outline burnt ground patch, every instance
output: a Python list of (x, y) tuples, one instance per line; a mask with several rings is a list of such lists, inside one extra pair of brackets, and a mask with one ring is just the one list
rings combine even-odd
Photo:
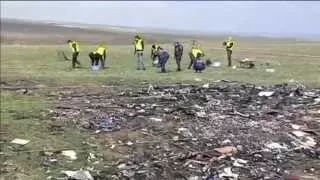
[(280, 179), (290, 174), (299, 173), (303, 179), (301, 172), (312, 174), (314, 179), (319, 178), (319, 168), (320, 98), (320, 89), (309, 89), (299, 86), (280, 85), (268, 86), (257, 86), (250, 84), (241, 84), (229, 82), (199, 86), (188, 85), (148, 86), (136, 89), (124, 89), (115, 91), (110, 88), (63, 88), (51, 94), (58, 102), (56, 109), (51, 111), (49, 115), (53, 122), (64, 122), (90, 132), (96, 139), (103, 142), (106, 148), (119, 154), (118, 158), (112, 162), (112, 172), (95, 169), (92, 173), (98, 179), (112, 178), (117, 179), (200, 179), (209, 177), (227, 179)]

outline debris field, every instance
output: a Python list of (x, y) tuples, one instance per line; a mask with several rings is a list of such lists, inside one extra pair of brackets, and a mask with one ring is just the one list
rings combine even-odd
[[(320, 148), (319, 144), (320, 134), (320, 89), (310, 89), (300, 85), (290, 85), (284, 84), (268, 86), (262, 86), (225, 81), (201, 85), (182, 84), (162, 86), (145, 85), (141, 88), (125, 89), (115, 92), (106, 87), (97, 89), (63, 88), (50, 95), (57, 98), (58, 102), (56, 109), (49, 114), (53, 122), (67, 122), (91, 133), (93, 137), (103, 139), (106, 148), (121, 154), (122, 156), (110, 164), (114, 171), (108, 173), (101, 169), (91, 169), (90, 173), (96, 179), (186, 179), (190, 180), (205, 179), (217, 180), (224, 179), (281, 179), (298, 172), (310, 173), (315, 177), (320, 177)], [(91, 156), (98, 152), (90, 152)]]

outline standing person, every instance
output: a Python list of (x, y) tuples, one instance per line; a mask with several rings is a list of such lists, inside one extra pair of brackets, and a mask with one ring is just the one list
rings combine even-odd
[(152, 45), (151, 49), (151, 53), (152, 65), (155, 66), (158, 64), (160, 63), (155, 63), (158, 57), (157, 53), (158, 49), (159, 51), (160, 45), (156, 43)]
[(188, 69), (192, 69), (191, 68), (194, 63), (194, 62), (198, 55), (199, 54), (202, 56), (200, 57), (204, 57), (204, 53), (202, 49), (201, 49), (199, 44), (196, 44), (198, 45), (192, 47), (191, 51), (189, 53), (190, 61), (190, 65), (189, 63)]
[(141, 65), (143, 70), (147, 70), (146, 69), (144, 65), (143, 58), (144, 45), (144, 41), (140, 35), (136, 35), (135, 37), (134, 46), (134, 54), (137, 58), (137, 70), (138, 70), (142, 69), (140, 67)]
[(232, 53), (232, 51), (235, 43), (234, 42), (232, 38), (233, 37), (229, 37), (227, 41), (225, 42), (223, 42), (224, 47), (225, 45), (227, 56), (228, 62), (228, 66), (231, 67), (232, 63), (232, 57), (231, 59)]
[(177, 71), (181, 71), (181, 61), (183, 53), (183, 45), (181, 43), (177, 42), (176, 41), (174, 48), (174, 53), (177, 66)]
[(95, 66), (99, 65), (99, 61), (100, 61), (101, 67), (103, 70), (105, 67), (105, 62), (108, 49), (105, 44), (100, 44), (96, 51), (92, 52), (89, 53), (89, 56), (91, 60), (91, 66)]
[(76, 66), (77, 63), (79, 66), (81, 65), (77, 58), (78, 58), (79, 52), (80, 50), (79, 45), (76, 41), (70, 40), (67, 41), (67, 42), (69, 46), (72, 50), (72, 68), (74, 69)]
[(158, 52), (157, 50), (158, 55), (159, 63), (161, 70), (162, 73), (165, 73), (166, 71), (166, 65), (170, 56), (167, 50), (163, 49), (164, 48), (159, 48)]

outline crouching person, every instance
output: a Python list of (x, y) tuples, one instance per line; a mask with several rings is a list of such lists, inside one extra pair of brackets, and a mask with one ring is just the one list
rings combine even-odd
[(166, 65), (170, 56), (169, 55), (168, 51), (162, 48), (159, 48), (157, 55), (158, 54), (159, 63), (161, 70), (162, 73), (165, 73), (166, 71)]
[(101, 62), (100, 64), (102, 69), (106, 68), (105, 67), (105, 62), (108, 49), (107, 49), (106, 45), (102, 44), (100, 44), (96, 51), (92, 52), (89, 53), (89, 57), (91, 60), (91, 66), (94, 67), (92, 66), (97, 66), (99, 65), (99, 61)]
[(200, 73), (206, 68), (205, 62), (202, 60), (201, 56), (202, 58), (202, 54), (200, 53), (198, 53), (193, 65), (193, 69), (197, 72), (201, 72)]

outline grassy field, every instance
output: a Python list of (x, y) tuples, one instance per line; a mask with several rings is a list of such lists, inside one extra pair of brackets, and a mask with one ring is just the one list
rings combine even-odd
[[(57, 49), (68, 51), (64, 46), (26, 46), (18, 47), (2, 46), (1, 71), (2, 80), (39, 80), (50, 86), (52, 82), (54, 86), (61, 85), (84, 85), (88, 83), (99, 84), (136, 84), (143, 81), (151, 83), (176, 83), (192, 81), (196, 78), (200, 78), (204, 81), (212, 81), (224, 79), (245, 82), (263, 84), (268, 84), (298, 82), (310, 86), (316, 86), (320, 84), (320, 78), (318, 75), (320, 69), (319, 56), (317, 51), (320, 47), (319, 43), (272, 44), (246, 43), (241, 44), (235, 49), (234, 56), (235, 59), (252, 58), (256, 61), (256, 68), (252, 69), (243, 69), (239, 68), (233, 69), (225, 66), (226, 60), (224, 51), (219, 46), (220, 42), (202, 43), (208, 58), (220, 61), (225, 65), (221, 68), (209, 68), (201, 74), (195, 73), (191, 70), (186, 69), (189, 60), (185, 54), (183, 61), (183, 72), (176, 72), (176, 66), (173, 57), (170, 58), (168, 68), (170, 72), (166, 74), (160, 74), (158, 69), (151, 67), (150, 52), (146, 50), (145, 63), (147, 67), (147, 71), (135, 71), (136, 63), (131, 46), (110, 46), (110, 55), (107, 59), (107, 66), (110, 68), (100, 73), (91, 72), (89, 68), (89, 59), (87, 55), (90, 50), (94, 50), (95, 46), (81, 46), (82, 51), (79, 58), (83, 65), (83, 69), (71, 70), (71, 62), (58, 60), (56, 53)], [(270, 68), (275, 69), (275, 73), (269, 73), (264, 70)], [(168, 48), (172, 52), (172, 46), (167, 44), (162, 46)], [(186, 50), (190, 49), (187, 44)], [(238, 65), (235, 61), (233, 65)], [(268, 67), (266, 63), (270, 64)]]
[[(80, 151), (88, 147), (81, 142), (90, 142), (95, 143), (102, 153), (106, 153), (111, 159), (113, 154), (105, 150), (99, 141), (92, 139), (88, 133), (64, 124), (63, 134), (53, 134), (50, 130), (50, 121), (41, 115), (54, 107), (56, 100), (44, 96), (41, 92), (67, 86), (96, 87), (103, 85), (132, 86), (138, 86), (145, 82), (153, 84), (194, 83), (204, 83), (223, 79), (258, 84), (299, 83), (312, 87), (320, 87), (320, 61), (320, 42), (282, 41), (278, 40), (266, 41), (255, 41), (249, 39), (239, 41), (234, 51), (234, 59), (252, 58), (257, 62), (254, 69), (229, 68), (225, 66), (226, 60), (225, 53), (221, 46), (221, 40), (201, 41), (207, 57), (215, 61), (220, 61), (224, 63), (222, 68), (209, 68), (200, 74), (186, 69), (189, 59), (184, 55), (182, 72), (176, 72), (176, 67), (173, 57), (170, 58), (168, 67), (169, 73), (161, 74), (157, 68), (151, 67), (150, 53), (148, 44), (145, 57), (146, 71), (136, 71), (136, 64), (131, 45), (110, 45), (110, 55), (107, 59), (108, 69), (100, 72), (92, 72), (89, 67), (88, 53), (96, 48), (91, 45), (81, 46), (81, 53), (79, 58), (83, 68), (72, 70), (70, 61), (65, 61), (57, 58), (56, 50), (70, 51), (65, 45), (1, 45), (1, 80), (3, 86), (23, 86), (31, 88), (36, 84), (41, 84), (42, 90), (32, 95), (22, 95), (15, 92), (2, 90), (1, 95), (1, 150), (2, 172), (6, 172), (2, 179), (37, 179), (41, 180), (58, 174), (60, 170), (85, 168), (89, 166), (85, 157), (89, 154), (82, 153), (76, 163), (63, 162), (58, 167), (50, 171), (42, 166), (42, 158), (38, 153), (45, 148), (62, 149), (66, 147)], [(23, 147), (22, 152), (17, 152), (13, 146), (9, 142), (15, 138), (30, 139), (30, 143)], [(172, 44), (161, 45), (169, 49), (172, 55)], [(190, 44), (185, 44), (185, 51), (190, 50)], [(274, 73), (265, 72), (269, 68), (275, 69)], [(196, 81), (197, 77), (201, 82)], [(238, 65), (235, 61), (233, 65)]]

